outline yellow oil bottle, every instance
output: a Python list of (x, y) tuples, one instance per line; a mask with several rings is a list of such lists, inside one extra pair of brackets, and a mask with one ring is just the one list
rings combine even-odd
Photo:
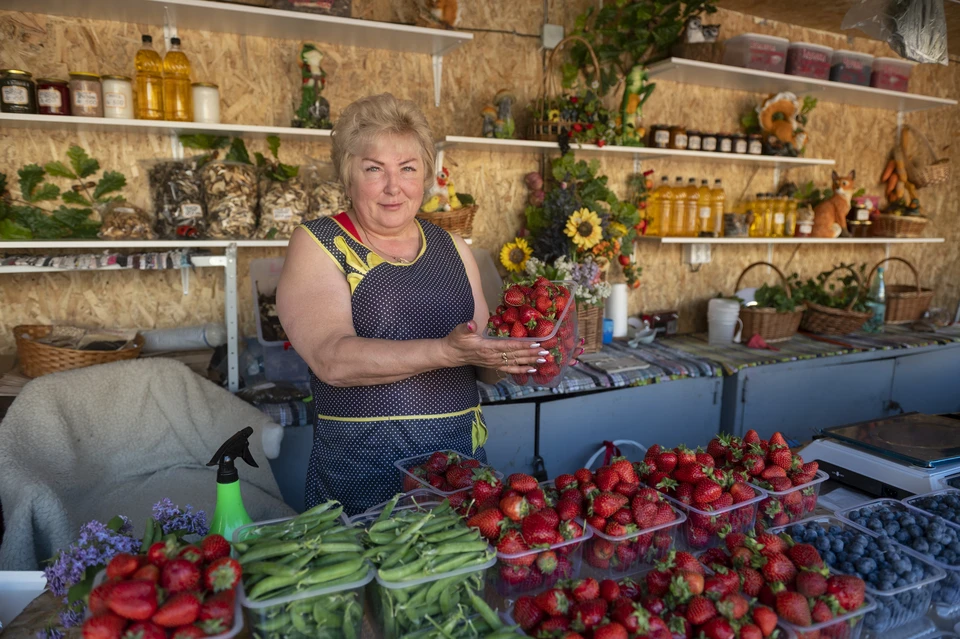
[(771, 237), (782, 238), (785, 234), (785, 211), (786, 207), (785, 198), (776, 196), (771, 199), (772, 221), (772, 225), (770, 235)]
[(725, 193), (720, 179), (716, 179), (711, 190), (711, 204), (713, 224), (713, 231), (719, 236), (723, 236), (723, 217), (725, 210)]
[(672, 190), (674, 200), (673, 215), (671, 222), (669, 236), (683, 236), (685, 229), (685, 222), (687, 206), (687, 194), (684, 186), (682, 177), (677, 177)]
[(171, 38), (171, 47), (163, 58), (163, 97), (164, 119), (174, 121), (192, 121), (190, 68), (190, 63), (187, 57), (180, 48), (180, 38)]
[(152, 120), (162, 120), (164, 116), (162, 95), (163, 87), (163, 62), (158, 52), (153, 48), (151, 35), (142, 35), (142, 46), (135, 56), (136, 81), (136, 104), (135, 115), (137, 119)]
[(672, 218), (673, 204), (673, 196), (668, 177), (662, 176), (660, 185), (651, 193), (650, 199), (651, 217), (650, 224), (647, 231), (647, 235), (658, 236), (664, 236), (668, 235)]
[(699, 198), (698, 219), (696, 233), (699, 236), (715, 236), (715, 231), (712, 219), (712, 206), (711, 191), (708, 179), (702, 179), (698, 190), (699, 194)]
[(788, 197), (786, 203), (785, 226), (785, 237), (794, 237), (796, 231), (798, 203), (793, 197)]
[(685, 189), (686, 193), (686, 214), (684, 223), (683, 236), (694, 237), (697, 235), (699, 213), (699, 189), (695, 178), (690, 178)]
[(749, 230), (749, 237), (765, 237), (765, 226), (764, 215), (765, 203), (764, 194), (758, 192), (752, 201), (749, 202), (749, 206), (752, 210), (753, 214), (753, 218)]

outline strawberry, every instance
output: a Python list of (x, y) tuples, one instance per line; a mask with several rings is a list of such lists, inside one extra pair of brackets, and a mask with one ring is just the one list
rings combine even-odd
[(512, 338), (524, 338), (528, 337), (528, 332), (525, 326), (519, 322), (517, 322), (511, 325), (509, 336)]
[(106, 570), (106, 575), (108, 579), (120, 580), (131, 576), (140, 566), (137, 558), (132, 555), (125, 553), (119, 553), (113, 557), (107, 565)]
[(589, 515), (586, 520), (587, 524), (593, 528), (597, 530), (605, 530), (607, 523), (607, 519), (599, 515)]
[(553, 321), (545, 318), (539, 318), (529, 332), (529, 337), (543, 338), (548, 337), (554, 330), (555, 325)]
[(510, 475), (506, 481), (506, 486), (522, 494), (529, 492), (538, 488), (538, 481), (533, 477), (524, 473), (516, 473)]
[(821, 623), (832, 619), (837, 615), (833, 608), (823, 599), (817, 599), (811, 610), (811, 618), (814, 623)]
[(772, 446), (768, 452), (768, 459), (770, 463), (781, 468), (785, 471), (790, 470), (793, 462), (793, 458), (792, 454), (788, 448), (779, 446)]
[(694, 484), (685, 483), (679, 485), (676, 489), (674, 497), (682, 503), (692, 505), (693, 501), (693, 494)]
[(766, 466), (765, 462), (762, 456), (754, 453), (750, 453), (743, 456), (741, 463), (748, 474), (752, 476), (758, 476), (762, 473)]
[(542, 577), (537, 571), (532, 569), (528, 566), (522, 566), (503, 563), (499, 567), (499, 575), (502, 582), (510, 587), (519, 587), (524, 590), (537, 588), (542, 583)]
[(526, 299), (526, 297), (522, 290), (517, 286), (512, 286), (504, 292), (503, 299), (504, 304), (511, 307), (519, 307), (523, 305)]
[(546, 507), (547, 505), (546, 497), (542, 489), (537, 488), (526, 493), (524, 496), (527, 500), (531, 510), (531, 512), (538, 512)]
[(534, 597), (528, 596), (521, 596), (515, 601), (513, 609), (513, 618), (522, 630), (528, 631), (536, 627), (544, 618), (545, 614), (536, 604)]
[(88, 597), (88, 606), (90, 613), (94, 616), (105, 614), (109, 612), (108, 600), (111, 591), (115, 582), (109, 581), (105, 581), (91, 591)]
[(756, 495), (755, 491), (747, 483), (738, 482), (731, 486), (729, 493), (735, 505), (737, 503), (742, 503), (753, 499)]
[(756, 542), (764, 547), (761, 551), (763, 555), (776, 554), (781, 554), (786, 553), (787, 549), (786, 542), (777, 535), (770, 533), (762, 533), (756, 536)]
[(175, 559), (165, 564), (161, 572), (161, 579), (160, 583), (163, 588), (171, 593), (187, 590), (195, 590), (199, 587), (201, 575), (198, 567), (194, 564), (184, 559)]
[(726, 551), (726, 550), (720, 547), (714, 547), (704, 552), (700, 557), (700, 562), (712, 568), (717, 566), (724, 567), (729, 567), (729, 556)]
[(508, 330), (512, 325), (519, 322), (519, 310), (515, 307), (510, 307), (504, 311), (504, 312), (501, 316), (503, 324), (501, 326), (501, 331), (505, 326)]
[(798, 568), (818, 568), (823, 567), (824, 563), (818, 551), (810, 544), (803, 543), (796, 544), (788, 549), (786, 553)]
[(801, 570), (797, 576), (795, 586), (797, 591), (806, 597), (813, 598), (819, 597), (827, 592), (827, 571), (811, 570)]
[(568, 488), (560, 493), (560, 499), (563, 500), (564, 499), (572, 501), (578, 505), (582, 505), (585, 501), (585, 497), (583, 493), (578, 489), (574, 488)]
[(620, 596), (620, 588), (616, 581), (609, 579), (605, 579), (599, 583), (599, 597), (609, 603), (616, 601)]
[(538, 512), (527, 516), (521, 521), (521, 530), (524, 541), (531, 546), (550, 544), (553, 538), (553, 533), (556, 529), (545, 516)]
[(556, 508), (556, 511), (560, 520), (565, 521), (571, 520), (582, 515), (582, 509), (580, 504), (566, 498), (560, 500)]
[[(439, 451), (431, 454), (424, 466), (430, 472), (437, 474), (442, 474), (451, 463), (451, 456), (445, 452)], [(515, 322), (516, 318), (512, 321)]]
[(557, 553), (553, 551), (547, 551), (537, 554), (535, 562), (536, 566), (543, 575), (552, 575), (558, 568), (559, 565)]
[(772, 466), (768, 466), (761, 472), (760, 477), (765, 480), (769, 480), (776, 477), (782, 477), (786, 478), (786, 471), (780, 467), (774, 465)]
[(240, 580), (242, 572), (241, 566), (236, 560), (229, 557), (223, 557), (208, 565), (203, 574), (204, 586), (207, 591), (219, 592), (225, 590), (231, 590), (236, 587)]
[(579, 484), (581, 488), (586, 484), (593, 482), (593, 474), (590, 470), (585, 468), (581, 468), (574, 473), (575, 478)]
[(777, 614), (771, 609), (765, 606), (755, 606), (751, 613), (754, 622), (760, 629), (763, 637), (770, 637), (774, 630), (778, 621)]
[(700, 574), (704, 574), (704, 569), (702, 565), (693, 555), (688, 552), (675, 552), (673, 561), (677, 570), (682, 571), (694, 572)]
[(827, 593), (834, 596), (839, 604), (845, 611), (850, 612), (861, 607), (864, 602), (865, 584), (860, 578), (847, 575), (832, 575), (827, 582)]
[(148, 564), (138, 569), (131, 577), (131, 579), (138, 580), (148, 580), (159, 584), (161, 573), (161, 569), (153, 564)]
[(788, 447), (787, 442), (783, 435), (779, 432), (775, 432), (769, 439), (769, 445), (772, 449), (773, 446), (779, 446)]
[(469, 488), (472, 484), (472, 470), (459, 464), (449, 466), (445, 474), (445, 478), (450, 485), (455, 489)]
[(804, 627), (812, 624), (810, 609), (806, 598), (798, 592), (782, 591), (776, 594), (776, 611), (779, 617), (785, 621), (794, 625)]
[(566, 615), (570, 607), (570, 603), (565, 593), (561, 589), (551, 588), (539, 594), (535, 597), (535, 603), (543, 612), (550, 616), (557, 616)]
[(682, 445), (675, 448), (674, 451), (678, 457), (678, 466), (682, 466), (691, 465), (696, 463), (696, 453), (685, 446)]
[(708, 444), (706, 451), (714, 460), (718, 461), (725, 460), (727, 452), (730, 447), (732, 439), (729, 435), (721, 434), (714, 437)]
[(561, 474), (555, 478), (554, 483), (555, 488), (559, 491), (562, 492), (569, 487), (576, 488), (579, 486), (576, 477), (571, 474)]
[(670, 473), (677, 467), (678, 461), (678, 457), (676, 453), (672, 451), (663, 451), (657, 456), (656, 461), (657, 469), (663, 472)]
[(152, 617), (152, 621), (159, 626), (170, 628), (193, 624), (198, 618), (201, 606), (200, 601), (194, 593), (188, 592), (181, 592), (174, 595), (163, 604)]
[(202, 551), (204, 560), (209, 563), (221, 558), (229, 556), (230, 552), (230, 544), (224, 537), (218, 534), (210, 534), (201, 541), (200, 547)]
[(151, 545), (147, 552), (147, 559), (150, 564), (161, 567), (168, 562), (170, 558), (175, 557), (177, 550), (177, 544), (172, 540), (157, 542)]
[(519, 522), (530, 513), (530, 505), (524, 497), (516, 495), (508, 495), (501, 498), (499, 503), (499, 507), (504, 516), (515, 522)]
[(535, 303), (534, 305), (537, 311), (543, 315), (547, 315), (555, 311), (555, 309), (552, 301), (547, 295), (535, 297)]
[(645, 577), (646, 586), (649, 593), (654, 596), (662, 596), (666, 594), (670, 586), (672, 578), (672, 574), (666, 570), (658, 568), (647, 573)]
[(565, 616), (552, 616), (541, 623), (537, 631), (536, 636), (541, 637), (565, 636), (570, 626), (570, 620)]
[(501, 523), (504, 519), (503, 513), (497, 508), (492, 508), (479, 513), (468, 519), (467, 524), (470, 527), (477, 528), (483, 537), (489, 540), (495, 540), (500, 536), (501, 530)]
[(763, 634), (759, 627), (755, 624), (749, 623), (741, 627), (739, 633), (739, 639), (763, 639)]
[(645, 630), (649, 625), (648, 620), (650, 616), (649, 611), (644, 607), (635, 603), (628, 598), (620, 598), (612, 607), (610, 616), (612, 620), (624, 626), (629, 634), (637, 634), (642, 626)]
[(628, 639), (628, 634), (626, 629), (620, 624), (616, 622), (610, 622), (597, 626), (594, 628), (593, 637), (595, 639)]
[(703, 594), (705, 586), (705, 578), (703, 574), (697, 572), (682, 570), (677, 573), (677, 577), (683, 581), (686, 585), (686, 590), (691, 595), (695, 596)]
[(745, 434), (742, 441), (746, 444), (758, 444), (761, 440), (757, 431), (750, 428)]
[(736, 592), (740, 586), (740, 580), (738, 574), (721, 567), (716, 567), (714, 575), (705, 578), (705, 584), (704, 588), (706, 593), (714, 593), (719, 596)]
[(763, 576), (756, 570), (748, 566), (744, 566), (738, 570), (740, 576), (742, 592), (746, 595), (752, 597), (756, 597), (764, 584)]
[(120, 639), (121, 636), (127, 624), (127, 620), (110, 612), (95, 616), (90, 618), (83, 623), (82, 632), (83, 639)]
[(490, 469), (479, 469), (473, 471), (473, 484), (472, 495), (478, 504), (482, 504), (494, 499), (498, 499), (502, 493), (503, 485), (497, 477)]
[(190, 626), (184, 626), (174, 629), (170, 639), (201, 639), (206, 636), (205, 632), (200, 628), (191, 624)]
[(614, 492), (621, 494), (629, 498), (633, 496), (638, 490), (640, 485), (639, 482), (634, 483), (621, 481), (614, 487)]
[[(520, 530), (513, 528), (508, 528), (500, 538), (497, 544), (497, 551), (504, 555), (510, 555), (510, 558), (503, 558), (500, 560), (511, 565), (530, 566), (535, 562), (537, 554), (529, 552), (530, 548), (529, 544), (525, 541)], [(515, 557), (512, 555), (520, 555)]]
[(712, 456), (698, 448), (695, 454), (696, 462), (705, 468), (714, 468), (716, 464), (715, 460)]
[(718, 612), (729, 620), (738, 620), (744, 617), (749, 610), (750, 604), (743, 596), (734, 592), (730, 592), (722, 597), (717, 606)]
[[(149, 619), (157, 610), (157, 593), (156, 584), (149, 581), (127, 581), (114, 584), (108, 595), (107, 604), (112, 612), (126, 619), (138, 621)], [(192, 567), (189, 562), (183, 562)]]
[(551, 528), (556, 529), (560, 523), (560, 519), (556, 510), (550, 506), (539, 511), (538, 514), (542, 515), (544, 519)]
[(707, 477), (701, 466), (694, 463), (692, 464), (681, 465), (673, 472), (673, 478), (680, 482), (694, 484)]
[(602, 467), (595, 473), (595, 482), (600, 490), (603, 492), (611, 492), (620, 480), (619, 474), (612, 467)]
[(713, 602), (705, 596), (698, 595), (693, 597), (687, 604), (686, 618), (692, 625), (697, 626), (704, 624), (717, 615), (717, 611)]
[(766, 580), (771, 583), (779, 582), (788, 583), (792, 581), (796, 575), (796, 568), (787, 556), (779, 553), (768, 555), (762, 566), (761, 572)]
[(235, 612), (234, 608), (235, 600), (234, 591), (223, 591), (205, 600), (201, 607), (198, 624), (209, 635), (220, 634), (229, 630), (233, 626)]
[(696, 485), (694, 489), (693, 498), (695, 504), (705, 504), (713, 502), (717, 500), (723, 492), (722, 487), (714, 481), (710, 479), (702, 479)]
[(601, 599), (595, 599), (575, 603), (571, 610), (571, 616), (576, 626), (577, 621), (587, 631), (599, 624), (606, 615), (608, 606), (607, 602)]
[(151, 622), (138, 622), (128, 627), (122, 636), (122, 639), (166, 639), (166, 630)]
[(639, 483), (639, 479), (636, 474), (635, 470), (632, 463), (624, 457), (613, 458), (613, 462), (611, 466), (615, 472), (619, 475), (620, 480), (624, 482), (635, 484)]
[(628, 502), (628, 498), (620, 494), (608, 492), (602, 492), (593, 499), (590, 510), (594, 514), (605, 518), (612, 516), (616, 511), (625, 506)]
[(701, 631), (705, 639), (734, 639), (735, 635), (734, 629), (728, 621), (721, 617), (716, 617), (705, 624)]

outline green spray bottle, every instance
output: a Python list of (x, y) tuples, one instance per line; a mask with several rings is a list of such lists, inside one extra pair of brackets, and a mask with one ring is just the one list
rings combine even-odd
[(221, 446), (207, 465), (219, 465), (217, 476), (217, 502), (209, 533), (219, 534), (231, 541), (235, 529), (253, 522), (243, 504), (240, 488), (239, 475), (234, 463), (237, 458), (243, 459), (250, 466), (259, 468), (249, 449), (249, 438), (254, 432), (252, 427), (246, 427), (234, 435)]

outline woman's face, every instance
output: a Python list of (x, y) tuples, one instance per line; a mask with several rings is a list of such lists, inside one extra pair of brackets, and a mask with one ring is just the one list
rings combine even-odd
[(411, 136), (386, 135), (376, 140), (368, 146), (353, 164), (352, 184), (348, 194), (352, 200), (354, 209), (363, 224), (381, 232), (401, 229), (413, 220), (421, 206), (424, 193), (424, 169), (419, 146)]

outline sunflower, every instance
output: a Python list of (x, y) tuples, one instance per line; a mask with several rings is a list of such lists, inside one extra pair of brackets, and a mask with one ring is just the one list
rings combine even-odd
[(513, 241), (506, 244), (502, 247), (500, 254), (500, 260), (502, 265), (510, 272), (523, 272), (525, 268), (527, 261), (532, 255), (532, 251), (525, 238), (518, 238)]
[(597, 214), (586, 208), (582, 208), (573, 213), (568, 219), (565, 229), (565, 234), (570, 237), (576, 246), (583, 250), (588, 250), (597, 244), (602, 239), (602, 234), (601, 221)]

